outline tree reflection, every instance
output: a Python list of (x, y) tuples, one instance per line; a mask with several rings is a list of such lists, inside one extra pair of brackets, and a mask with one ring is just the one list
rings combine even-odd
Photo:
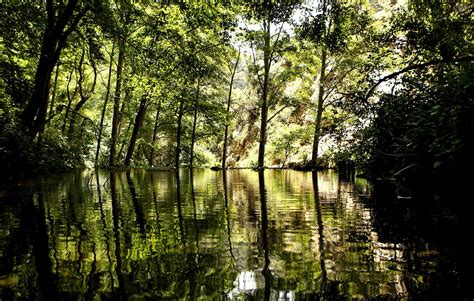
[(181, 191), (181, 182), (179, 170), (178, 168), (175, 173), (176, 181), (176, 189), (177, 199), (178, 217), (179, 229), (181, 242), (185, 247), (186, 245), (185, 234), (184, 230), (183, 221), (182, 202)]
[(222, 172), (223, 180), (222, 178), (223, 184), (223, 194), (225, 209), (226, 225), (227, 233), (227, 237), (229, 245), (229, 252), (232, 258), (233, 258), (233, 263), (235, 269), (235, 267), (236, 259), (233, 253), (232, 243), (231, 236), (231, 232), (230, 211), (228, 198), (227, 177), (227, 173), (226, 169), (223, 169)]
[(259, 169), (258, 173), (259, 181), (259, 192), (261, 208), (262, 238), (262, 246), (264, 253), (264, 266), (262, 271), (265, 281), (264, 296), (264, 300), (270, 300), (271, 289), (272, 283), (272, 277), (270, 269), (269, 249), (267, 231), (268, 233), (268, 226), (267, 203), (265, 185), (264, 171)]
[[(0, 216), (3, 222), (0, 226), (0, 299), (121, 299), (132, 298), (155, 299), (217, 299), (226, 294), (225, 298), (290, 299), (324, 298), (328, 299), (357, 298), (422, 297), (426, 290), (435, 291), (432, 282), (438, 286), (451, 262), (444, 257), (447, 253), (432, 243), (420, 244), (426, 237), (407, 236), (400, 232), (394, 241), (387, 232), (382, 238), (379, 231), (390, 226), (379, 222), (383, 216), (374, 216), (373, 208), (358, 197), (355, 184), (337, 180), (336, 174), (317, 173), (230, 171), (221, 174), (196, 170), (180, 176), (172, 173), (96, 172), (96, 186), (93, 190), (87, 174), (71, 174), (42, 181), (27, 190), (9, 196), (0, 190)], [(407, 242), (398, 242), (404, 236)]]
[[(119, 287), (119, 296), (126, 296), (126, 289), (124, 279), (122, 272), (121, 240), (120, 229), (121, 210), (117, 190), (116, 175), (114, 172), (110, 172), (110, 182), (112, 210), (113, 228), (114, 235), (115, 241), (115, 252), (116, 266), (115, 271), (117, 275)], [(112, 282), (112, 290), (114, 290), (114, 279)]]
[(135, 185), (131, 176), (130, 171), (131, 170), (127, 170), (126, 175), (127, 181), (129, 188), (132, 200), (133, 206), (136, 216), (136, 221), (143, 236), (146, 232), (146, 228), (144, 215), (143, 210), (136, 192)]

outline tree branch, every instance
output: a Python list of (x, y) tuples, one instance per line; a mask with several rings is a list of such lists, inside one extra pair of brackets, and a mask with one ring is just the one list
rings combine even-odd
[(285, 105), (276, 112), (268, 119), (267, 118), (267, 123), (268, 123), (281, 112), (286, 108), (289, 107), (289, 104), (287, 104)]
[(419, 69), (434, 65), (445, 63), (450, 63), (470, 61), (474, 61), (474, 56), (467, 56), (454, 59), (448, 59), (450, 60), (443, 59), (439, 60), (434, 60), (419, 64), (412, 65), (402, 69), (398, 71), (383, 77), (376, 82), (369, 90), (365, 95), (364, 100), (367, 101), (368, 99), (379, 85), (384, 82), (394, 78), (402, 74), (412, 70)]

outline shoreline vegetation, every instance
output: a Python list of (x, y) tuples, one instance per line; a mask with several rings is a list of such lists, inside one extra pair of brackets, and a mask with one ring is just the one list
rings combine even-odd
[(455, 182), (451, 174), (463, 174), (460, 181), (468, 183), (474, 169), (474, 78), (473, 5), (465, 1), (436, 2), (414, 1), (361, 1), (357, 3), (328, 0), (311, 3), (296, 0), (203, 4), (199, 2), (140, 3), (127, 1), (88, 1), (74, 0), (59, 2), (46, 0), (34, 3), (8, 2), (1, 5), (0, 26), (3, 34), (0, 44), (0, 163), (3, 178), (97, 166), (109, 168), (160, 166), (175, 170), (181, 167), (207, 166), (224, 168), (241, 166), (261, 170), (280, 166), (298, 170), (320, 170), (330, 167), (339, 170), (343, 178), (352, 178), (357, 169), (360, 176), (377, 181), (409, 183), (432, 181), (436, 184)]

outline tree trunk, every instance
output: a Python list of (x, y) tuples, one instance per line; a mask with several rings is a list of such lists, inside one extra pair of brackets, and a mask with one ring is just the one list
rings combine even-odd
[(321, 136), (321, 121), (323, 109), (324, 101), (324, 83), (325, 79), (326, 57), (326, 49), (324, 45), (322, 47), (321, 70), (320, 72), (319, 85), (318, 102), (314, 136), (312, 153), (311, 166), (312, 169), (316, 169), (318, 166), (317, 158), (318, 160), (318, 152), (319, 144)]
[(53, 59), (56, 41), (50, 36), (53, 34), (46, 31), (43, 38), (40, 57), (35, 76), (35, 82), (31, 99), (30, 100), (22, 113), (21, 117), (23, 125), (29, 130), (31, 135), (35, 137), (42, 127), (45, 120), (45, 115), (47, 107), (50, 87), (50, 82), (52, 73), (55, 63)]
[(182, 125), (182, 120), (184, 109), (184, 95), (181, 95), (180, 100), (180, 105), (178, 115), (177, 127), (176, 136), (176, 141), (175, 162), (175, 168), (177, 173), (179, 173), (181, 145)]
[(159, 100), (156, 113), (155, 120), (153, 135), (152, 140), (152, 146), (149, 159), (149, 166), (151, 167), (153, 166), (154, 154), (154, 149), (155, 143), (157, 139), (158, 129), (159, 119), (161, 108), (161, 100)]
[(54, 113), (53, 114), (54, 109), (54, 105), (56, 94), (57, 86), (59, 71), (60, 64), (59, 63), (56, 65), (56, 69), (54, 83), (53, 88), (51, 101), (49, 111), (49, 117), (47, 118), (51, 119), (53, 117)]
[[(319, 144), (321, 136), (321, 121), (324, 103), (325, 98), (324, 97), (325, 89), (324, 89), (326, 62), (326, 57), (327, 53), (326, 44), (324, 44), (328, 42), (326, 39), (329, 28), (324, 28), (323, 37), (323, 41), (321, 51), (321, 65), (319, 81), (318, 104), (317, 109), (317, 113), (315, 125), (314, 139), (313, 140), (312, 157), (310, 163), (311, 169), (315, 170), (318, 166), (318, 154)], [(324, 21), (323, 26), (326, 27), (327, 12), (326, 11), (326, 0), (323, 0), (322, 6), (322, 17)], [(328, 27), (331, 27), (331, 19)]]
[(146, 112), (148, 107), (147, 100), (147, 95), (143, 95), (142, 100), (141, 98), (139, 109), (136, 116), (132, 133), (124, 164), (129, 167), (131, 160), (135, 147), (137, 138), (138, 138), (139, 131), (143, 123)]
[(192, 130), (191, 140), (190, 157), (190, 168), (193, 168), (194, 158), (194, 146), (196, 139), (196, 132), (197, 120), (198, 106), (198, 102), (200, 86), (200, 80), (198, 79), (194, 105), (193, 125)]
[(100, 149), (104, 124), (104, 120), (107, 106), (110, 94), (111, 79), (113, 62), (115, 47), (115, 41), (114, 41), (112, 46), (112, 50), (110, 58), (109, 71), (105, 98), (104, 103), (101, 114), (100, 124), (99, 129), (97, 146), (95, 160), (95, 164), (97, 167), (98, 163), (98, 160)]
[(69, 87), (72, 80), (72, 75), (73, 77), (74, 70), (72, 70), (70, 75), (68, 79), (67, 87), (67, 94), (68, 102), (66, 108), (64, 117), (61, 129), (61, 132), (64, 134), (66, 128), (67, 122), (71, 108), (72, 103), (76, 95), (78, 90), (78, 87), (77, 82), (74, 90), (74, 91), (71, 96)]
[(226, 115), (226, 119), (224, 135), (223, 155), (222, 156), (222, 170), (226, 169), (227, 150), (229, 121), (229, 115), (231, 103), (231, 101), (233, 86), (234, 79), (237, 67), (238, 67), (240, 56), (240, 47), (237, 58), (237, 59), (232, 72), (231, 77), (229, 91), (227, 102)]
[[(52, 0), (46, 0), (47, 16), (47, 24), (43, 36), (39, 61), (36, 71), (35, 76), (33, 92), (30, 100), (21, 114), (22, 123), (33, 138), (44, 129), (48, 105), (51, 77), (55, 65), (70, 33), (74, 30), (79, 22), (87, 11), (85, 9), (73, 18), (73, 14), (77, 6), (78, 0), (70, 0), (61, 12), (56, 16), (54, 5)], [(65, 28), (68, 23), (71, 23), (66, 31)]]
[(109, 166), (115, 166), (116, 147), (118, 131), (120, 110), (120, 101), (122, 78), (122, 70), (124, 62), (125, 52), (125, 45), (124, 41), (120, 40), (119, 43), (119, 51), (117, 67), (117, 74), (115, 91), (114, 96), (114, 104), (112, 125), (111, 142), (110, 147), (109, 162)]
[(268, 110), (268, 106), (267, 102), (268, 98), (269, 76), (270, 68), (271, 64), (270, 33), (270, 27), (271, 21), (269, 16), (265, 24), (265, 28), (264, 47), (264, 77), (262, 91), (261, 117), (260, 134), (259, 148), (258, 159), (258, 168), (263, 170), (264, 166), (265, 147), (266, 141), (266, 133)]
[(92, 57), (89, 58), (91, 65), (93, 69), (93, 75), (94, 73), (93, 82), (90, 91), (84, 93), (84, 86), (83, 88), (84, 78), (84, 73), (83, 69), (84, 61), (85, 50), (84, 49), (81, 57), (78, 72), (79, 70), (79, 80), (78, 84), (79, 88), (80, 101), (75, 105), (71, 116), (68, 134), (71, 138), (74, 131), (75, 120), (80, 110), (90, 98), (95, 88), (97, 80), (97, 69)]

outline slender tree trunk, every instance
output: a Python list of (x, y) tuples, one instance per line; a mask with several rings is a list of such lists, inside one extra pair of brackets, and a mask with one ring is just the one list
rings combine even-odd
[(193, 168), (194, 158), (194, 146), (196, 139), (196, 130), (197, 122), (198, 104), (200, 85), (200, 80), (198, 79), (196, 92), (194, 106), (193, 124), (192, 131), (191, 140), (190, 159), (190, 168)]
[(72, 80), (72, 78), (74, 71), (72, 71), (68, 79), (67, 88), (67, 94), (68, 102), (66, 108), (64, 117), (61, 129), (61, 133), (62, 131), (63, 135), (66, 129), (67, 122), (71, 108), (72, 103), (76, 95), (78, 90), (78, 87), (77, 82), (74, 90), (74, 91), (71, 96), (69, 87)]
[(268, 98), (269, 78), (270, 68), (271, 64), (270, 33), (270, 15), (265, 24), (264, 51), (264, 77), (262, 91), (261, 115), (260, 134), (259, 148), (258, 159), (258, 168), (263, 170), (264, 166), (265, 147), (266, 141), (266, 130), (267, 126), (268, 106), (267, 102)]
[(161, 108), (161, 100), (159, 100), (156, 113), (154, 127), (153, 135), (152, 140), (152, 146), (149, 159), (149, 166), (151, 167), (153, 166), (154, 154), (154, 149), (157, 138), (158, 131), (159, 119)]
[(90, 98), (95, 88), (97, 80), (97, 68), (91, 56), (89, 59), (93, 69), (93, 82), (90, 91), (86, 92), (85, 93), (83, 85), (84, 83), (84, 73), (83, 68), (85, 51), (83, 51), (80, 62), (79, 67), (79, 83), (78, 81), (79, 89), (80, 101), (75, 105), (72, 111), (69, 128), (68, 136), (71, 137), (74, 131), (75, 121), (80, 109), (83, 107)]
[(100, 149), (102, 139), (102, 135), (104, 124), (104, 120), (108, 102), (110, 94), (111, 80), (113, 62), (115, 47), (115, 39), (113, 42), (111, 55), (110, 58), (109, 71), (105, 98), (104, 103), (101, 114), (100, 124), (99, 129), (97, 146), (95, 160), (95, 164), (97, 167), (98, 163), (98, 160)]
[(122, 70), (124, 62), (125, 52), (125, 45), (124, 41), (120, 40), (119, 43), (119, 51), (117, 67), (117, 74), (115, 91), (114, 96), (114, 105), (112, 125), (111, 142), (110, 147), (109, 162), (109, 166), (115, 166), (116, 147), (118, 132), (120, 113), (120, 100), (122, 80)]
[(176, 172), (179, 173), (180, 160), (181, 146), (182, 125), (182, 119), (184, 111), (184, 97), (185, 96), (181, 95), (180, 100), (180, 105), (178, 115), (177, 127), (176, 134), (176, 143), (175, 160), (175, 164)]
[(143, 95), (142, 100), (141, 98), (139, 109), (136, 116), (132, 133), (129, 145), (125, 159), (124, 164), (129, 167), (131, 160), (134, 151), (139, 132), (144, 120), (148, 106), (147, 99), (147, 95)]
[(315, 125), (314, 139), (313, 140), (312, 157), (310, 163), (311, 169), (315, 170), (318, 166), (318, 154), (319, 144), (321, 136), (321, 121), (324, 103), (325, 98), (324, 97), (325, 90), (324, 87), (325, 78), (327, 49), (326, 50), (327, 37), (327, 33), (331, 25), (331, 20), (329, 20), (329, 26), (326, 25), (327, 15), (327, 5), (326, 0), (323, 0), (322, 5), (322, 11), (323, 25), (324, 27), (321, 50), (321, 65), (319, 81), (318, 103), (317, 108), (317, 113)]
[(313, 144), (311, 164), (311, 169), (316, 169), (318, 166), (317, 158), (318, 160), (318, 152), (319, 144), (321, 136), (321, 121), (323, 109), (324, 101), (324, 83), (325, 79), (326, 59), (326, 49), (323, 45), (322, 48), (321, 69), (320, 73), (319, 84), (318, 103), (316, 120), (315, 124), (315, 128)]
[[(121, 160), (123, 151), (125, 147), (126, 142), (124, 141), (121, 142), (119, 150), (117, 154), (116, 160), (119, 161)], [(132, 122), (130, 122), (127, 127), (124, 133), (122, 134), (125, 136), (127, 136), (131, 127), (132, 127)], [(121, 128), (121, 122), (120, 124), (121, 120), (119, 123), (119, 128)]]
[(47, 118), (51, 119), (53, 117), (54, 113), (53, 114), (54, 109), (54, 105), (56, 94), (59, 71), (59, 69), (60, 65), (58, 61), (58, 63), (56, 66), (54, 83), (53, 88), (51, 101), (49, 111), (49, 117)]
[(234, 79), (237, 68), (239, 63), (240, 57), (240, 47), (239, 49), (238, 56), (231, 75), (230, 85), (229, 90), (227, 102), (226, 114), (226, 118), (224, 134), (224, 143), (223, 147), (222, 164), (222, 170), (226, 169), (227, 149), (228, 137), (229, 121), (229, 117), (231, 102), (233, 86)]

